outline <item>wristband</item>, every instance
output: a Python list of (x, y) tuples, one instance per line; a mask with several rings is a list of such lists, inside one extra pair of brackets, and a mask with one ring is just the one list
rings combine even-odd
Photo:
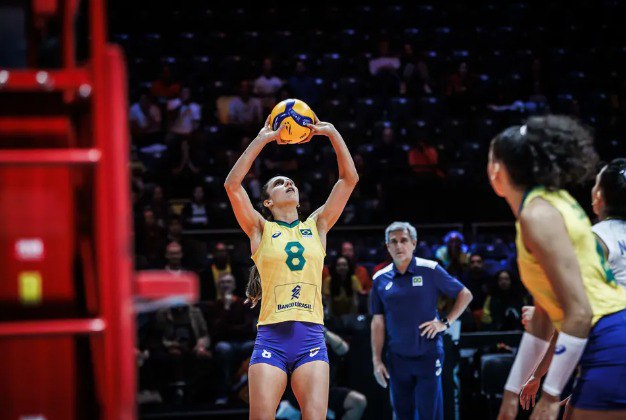
[(584, 351), (588, 339), (576, 337), (560, 332), (555, 346), (554, 355), (544, 382), (542, 389), (549, 394), (559, 397), (577, 365)]
[(519, 395), (521, 388), (539, 364), (549, 347), (550, 342), (534, 336), (528, 332), (524, 332), (520, 344), (517, 354), (506, 383), (504, 389)]

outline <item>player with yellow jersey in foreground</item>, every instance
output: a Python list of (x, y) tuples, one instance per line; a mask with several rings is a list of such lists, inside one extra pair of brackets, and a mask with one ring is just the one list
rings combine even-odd
[(269, 120), (232, 168), (225, 182), (225, 186), (238, 222), (250, 239), (252, 257), (255, 262), (247, 292), (254, 305), (262, 297), (258, 331), (249, 371), (250, 419), (268, 419), (274, 417), (290, 374), (292, 388), (301, 408), (303, 419), (325, 419), (328, 405), (329, 377), (328, 359), (323, 330), (323, 310), (321, 296), (323, 261), (325, 256), (326, 235), (339, 218), (358, 180), (358, 175), (346, 144), (332, 124), (315, 120), (315, 124), (308, 124), (312, 135), (328, 136), (337, 155), (339, 177), (326, 202), (304, 221), (300, 221), (298, 210), (299, 204), (298, 189), (292, 180), (283, 176), (275, 176), (263, 186), (263, 208), (267, 218), (256, 211), (241, 183), (264, 146), (273, 141), (280, 143), (282, 125), (276, 130), (270, 129)]
[(626, 417), (626, 389), (619, 381), (626, 376), (626, 291), (615, 284), (599, 249), (586, 214), (564, 188), (589, 179), (593, 176), (597, 159), (591, 134), (575, 120), (567, 117), (550, 115), (530, 118), (526, 125), (508, 128), (493, 139), (489, 153), (488, 176), (494, 191), (508, 202), (516, 218), (518, 261), (522, 281), (534, 298), (536, 309), (528, 329), (523, 336), (517, 356), (506, 383), (499, 419), (513, 419), (517, 416), (518, 396), (521, 388), (548, 349), (550, 337), (557, 330), (554, 354), (543, 387), (542, 397), (533, 412), (531, 419), (557, 419), (561, 392), (580, 361), (582, 372), (573, 391), (571, 418), (609, 419)]

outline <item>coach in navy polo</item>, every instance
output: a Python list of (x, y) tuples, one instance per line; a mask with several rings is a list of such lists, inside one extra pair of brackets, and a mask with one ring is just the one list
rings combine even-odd
[[(386, 387), (389, 379), (392, 405), (396, 420), (417, 419), (423, 420), (443, 419), (443, 404), (441, 382), (443, 358), (443, 348), (441, 334), (461, 315), (473, 298), (471, 292), (435, 262), (412, 256), (417, 242), (417, 233), (413, 226), (405, 222), (393, 222), (385, 231), (386, 246), (394, 262), (375, 274), (371, 296), (371, 311), (373, 315), (371, 328), (374, 375), (379, 385)], [(437, 304), (440, 293), (457, 300), (447, 317), (438, 317)], [(382, 361), (382, 350), (386, 336), (387, 340), (386, 365)]]

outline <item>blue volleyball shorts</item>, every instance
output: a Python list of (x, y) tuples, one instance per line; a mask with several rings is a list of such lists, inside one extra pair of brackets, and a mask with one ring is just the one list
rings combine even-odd
[(250, 364), (265, 363), (275, 366), (290, 374), (300, 366), (306, 363), (319, 360), (329, 363), (326, 344), (322, 325), (313, 323), (293, 321), (259, 326)]
[(602, 317), (592, 329), (590, 333), (588, 342), (580, 362), (581, 372), (575, 383), (570, 403), (573, 407), (588, 410), (626, 410), (626, 309), (622, 311)]

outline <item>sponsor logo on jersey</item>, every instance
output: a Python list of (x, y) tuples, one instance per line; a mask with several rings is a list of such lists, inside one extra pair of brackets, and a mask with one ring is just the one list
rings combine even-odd
[(281, 232), (275, 232), (274, 234), (273, 232), (272, 238), (276, 238), (280, 236), (281, 234)]
[(320, 349), (320, 347), (315, 347), (317, 348), (310, 349), (310, 354), (309, 352), (310, 357), (315, 357), (313, 356), (317, 355)]
[(292, 284), (280, 285), (275, 287), (276, 310), (279, 312), (281, 311), (297, 309), (302, 310), (312, 311), (314, 306), (314, 301), (318, 292), (316, 287), (314, 284), (304, 283), (290, 283)]
[(310, 238), (313, 237), (312, 230), (307, 228), (308, 229), (300, 229), (300, 230), (302, 237), (306, 238)]
[(301, 286), (299, 285), (297, 285), (291, 290), (292, 294), (291, 300), (298, 299), (299, 299), (301, 290)]
[(291, 303), (285, 304), (278, 304), (278, 309), (279, 311), (288, 309), (297, 308), (309, 310), (312, 310), (312, 306), (311, 304), (307, 304), (296, 301)]
[(412, 286), (423, 286), (423, 277), (421, 276), (416, 276), (412, 277)]
[(390, 282), (385, 286), (385, 290), (389, 290), (392, 287), (393, 283), (394, 282)]
[(558, 355), (562, 354), (566, 352), (566, 347), (563, 345), (557, 345), (555, 348), (554, 354), (557, 355)]
[(263, 350), (262, 353), (262, 357), (265, 358), (271, 358), (272, 355), (271, 352), (267, 351), (268, 350)]

